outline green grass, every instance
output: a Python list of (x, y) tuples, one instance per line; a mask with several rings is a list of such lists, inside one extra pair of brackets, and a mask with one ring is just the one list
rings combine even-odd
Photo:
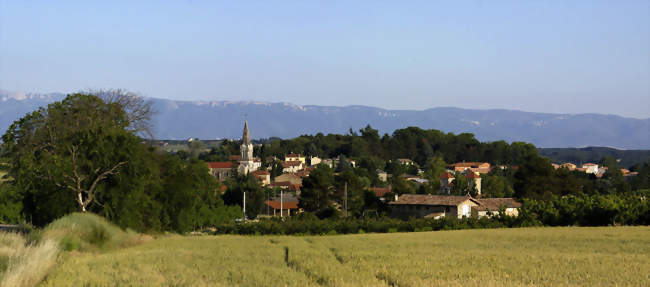
[(7, 173), (6, 171), (0, 170), (0, 183), (4, 181), (5, 181), (9, 180), (4, 178), (4, 177)]
[(236, 236), (232, 235), (187, 237), (173, 236), (157, 239), (138, 246), (97, 254), (75, 254), (70, 256), (44, 281), (43, 286), (477, 286), (646, 286), (650, 280), (650, 227), (613, 227), (575, 228), (531, 228), (448, 231), (433, 232), (294, 237), (288, 236)]

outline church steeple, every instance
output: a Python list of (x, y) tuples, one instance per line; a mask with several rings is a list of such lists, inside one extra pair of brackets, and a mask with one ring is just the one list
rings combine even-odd
[(245, 123), (242, 138), (242, 142), (240, 148), (240, 163), (238, 169), (239, 174), (247, 174), (258, 169), (261, 165), (260, 161), (255, 161), (253, 154), (253, 150), (254, 148), (252, 143), (248, 126), (247, 121)]
[(246, 144), (247, 145), (251, 143), (250, 135), (247, 123), (247, 121), (245, 121), (245, 124), (243, 132), (242, 140), (242, 144)]

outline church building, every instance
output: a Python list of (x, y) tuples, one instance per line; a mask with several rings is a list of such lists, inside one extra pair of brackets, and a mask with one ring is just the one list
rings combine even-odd
[(240, 149), (240, 155), (241, 155), (239, 163), (238, 172), (240, 174), (247, 174), (252, 172), (260, 168), (261, 164), (260, 162), (256, 162), (253, 156), (253, 146), (251, 142), (250, 134), (246, 120), (244, 128), (242, 139), (242, 143)]

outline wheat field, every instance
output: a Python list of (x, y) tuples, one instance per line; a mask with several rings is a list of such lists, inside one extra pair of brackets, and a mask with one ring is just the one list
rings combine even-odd
[(446, 231), (430, 232), (321, 236), (166, 236), (138, 246), (102, 253), (72, 253), (65, 255), (60, 264), (43, 282), (42, 286), (614, 286), (648, 286), (650, 279), (650, 227), (566, 227)]

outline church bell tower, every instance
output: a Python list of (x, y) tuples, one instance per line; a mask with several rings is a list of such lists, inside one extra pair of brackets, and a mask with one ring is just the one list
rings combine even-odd
[(251, 138), (247, 122), (246, 120), (245, 122), (242, 139), (242, 143), (240, 149), (240, 163), (237, 171), (241, 174), (247, 174), (257, 169), (254, 166), (253, 150), (253, 146), (251, 142)]

